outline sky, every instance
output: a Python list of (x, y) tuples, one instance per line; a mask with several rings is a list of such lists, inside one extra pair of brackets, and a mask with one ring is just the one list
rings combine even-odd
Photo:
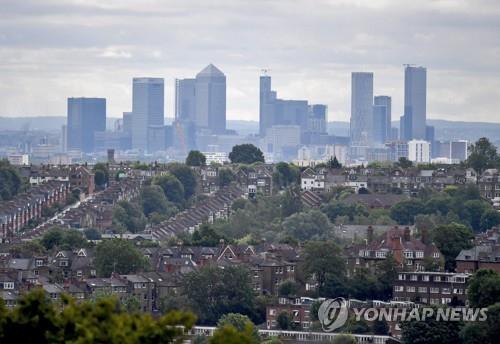
[(65, 0), (0, 0), (0, 116), (66, 115), (66, 97), (106, 97), (108, 117), (119, 117), (123, 111), (130, 111), (132, 78), (140, 76), (164, 77), (165, 81), (165, 117), (174, 117), (174, 79), (191, 77), (212, 62), (227, 75), (227, 119), (258, 120), (258, 76), (267, 68), (279, 97), (286, 99), (303, 99), (329, 105), (329, 121), (348, 121), (350, 114), (350, 73), (354, 71), (374, 72), (374, 94), (393, 96), (393, 119), (398, 119), (403, 111), (403, 64), (407, 63), (425, 66), (428, 70), (428, 117), (451, 120), (500, 122), (500, 0), (209, 0)]

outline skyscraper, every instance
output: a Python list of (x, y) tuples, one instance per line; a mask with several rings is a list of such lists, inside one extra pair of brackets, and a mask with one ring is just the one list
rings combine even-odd
[(133, 81), (132, 127), (132, 148), (147, 151), (148, 149), (148, 131), (150, 126), (160, 126), (164, 125), (164, 78), (134, 78)]
[(371, 144), (373, 137), (372, 129), (373, 121), (373, 73), (361, 72), (352, 72), (351, 91), (351, 109), (350, 132), (351, 145), (356, 146), (367, 146)]
[(209, 129), (214, 134), (223, 134), (226, 130), (226, 77), (219, 69), (212, 64), (210, 64), (196, 75), (195, 88), (195, 96), (196, 102), (195, 106), (196, 120), (196, 126)]
[(426, 68), (422, 67), (415, 67), (407, 65), (405, 68), (405, 79), (404, 102), (404, 113), (401, 125), (401, 138), (407, 141), (414, 139), (421, 140), (426, 138)]
[(286, 100), (277, 98), (277, 92), (271, 89), (271, 76), (260, 76), (260, 83), (259, 116), (259, 133), (261, 137), (265, 136), (268, 129), (275, 125), (291, 125), (300, 127), (301, 132), (307, 131), (308, 127), (308, 120), (310, 112), (307, 100)]
[(374, 96), (374, 140), (379, 143), (385, 143), (386, 140), (390, 140), (392, 136), (391, 128), (392, 112), (391, 97), (387, 96)]
[(271, 89), (271, 76), (260, 76), (260, 87), (259, 94), (260, 92), (259, 103), (259, 134), (262, 138), (266, 133), (266, 129), (272, 126), (272, 118), (273, 116), (272, 111), (273, 107), (272, 104), (276, 97), (276, 92), (274, 92), (274, 98), (273, 96), (273, 92)]
[(196, 79), (175, 79), (175, 119), (181, 121), (190, 121), (194, 122), (196, 118)]
[(68, 98), (67, 107), (67, 150), (79, 150), (86, 153), (92, 153), (94, 150), (94, 134), (97, 132), (106, 130), (106, 99), (102, 98)]

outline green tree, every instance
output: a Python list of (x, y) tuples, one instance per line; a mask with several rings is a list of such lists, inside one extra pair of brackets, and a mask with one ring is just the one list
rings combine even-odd
[(109, 343), (114, 344), (123, 343), (127, 344), (180, 343), (185, 340), (185, 329), (190, 329), (196, 320), (191, 313), (172, 312), (156, 319), (146, 313), (129, 313), (119, 306), (117, 299), (106, 297), (94, 302), (86, 302), (78, 303), (72, 298), (63, 295), (63, 308), (57, 306), (47, 297), (42, 289), (36, 289), (20, 297), (17, 307), (12, 310), (7, 310), (0, 301), (0, 342), (5, 343), (49, 344), (78, 343)]
[(168, 174), (155, 177), (152, 184), (160, 186), (163, 190), (168, 200), (177, 204), (182, 204), (185, 200), (185, 193), (183, 184), (172, 174), (168, 172)]
[(192, 236), (191, 244), (195, 246), (209, 246), (213, 247), (218, 246), (221, 240), (227, 241), (215, 228), (207, 224), (202, 224), (199, 229), (195, 230)]
[(109, 172), (108, 167), (106, 164), (102, 163), (96, 163), (93, 168), (95, 185), (102, 188), (103, 187), (109, 182)]
[(237, 145), (233, 147), (229, 155), (229, 158), (232, 164), (233, 163), (252, 164), (256, 162), (265, 162), (263, 153), (260, 149), (255, 146), (251, 144), (240, 144), (242, 145)]
[(190, 199), (194, 195), (196, 191), (197, 184), (196, 175), (190, 167), (183, 164), (175, 163), (169, 164), (169, 170), (182, 184), (184, 188), (184, 195), (186, 200)]
[(146, 219), (143, 213), (141, 207), (137, 203), (133, 202), (124, 201), (120, 201), (113, 207), (113, 215), (112, 220), (114, 225), (123, 228), (127, 231), (134, 233), (144, 230), (146, 223)]
[(57, 227), (53, 227), (46, 232), (41, 239), (41, 243), (45, 248), (46, 250), (50, 250), (56, 247), (63, 250), (70, 250), (87, 246), (87, 242), (82, 233), (76, 230), (70, 229), (64, 229)]
[(421, 313), (419, 318), (424, 318), (424, 321), (406, 321), (401, 323), (401, 337), (402, 343), (407, 344), (413, 343), (418, 344), (455, 344), (460, 343), (459, 333), (464, 323), (456, 321), (440, 321), (436, 320), (436, 317), (422, 317)]
[(87, 240), (100, 240), (101, 238), (101, 234), (97, 229), (93, 228), (88, 228), (84, 230), (84, 234)]
[(16, 244), (10, 245), (9, 250), (10, 255), (14, 258), (30, 258), (37, 255), (41, 255), (46, 254), (46, 250), (45, 246), (41, 244), (39, 240), (33, 240), (31, 241), (26, 241)]
[(480, 269), (474, 274), (469, 282), (468, 293), (468, 298), (472, 307), (487, 307), (500, 301), (500, 275), (493, 270), (485, 269)]
[(500, 212), (492, 208), (491, 209), (487, 209), (481, 216), (480, 221), (480, 230), (485, 231), (499, 225), (500, 223)]
[(389, 331), (389, 326), (387, 322), (383, 319), (381, 320), (382, 321), (378, 320), (373, 323), (373, 333), (376, 335), (387, 335)]
[(282, 311), (278, 316), (276, 319), (277, 324), (279, 329), (284, 330), (290, 330), (292, 327), (292, 321), (291, 317), (286, 311)]
[(206, 158), (204, 154), (197, 150), (191, 150), (186, 158), (185, 164), (189, 166), (205, 166), (206, 164)]
[(243, 332), (242, 332), (237, 329), (233, 326), (229, 325), (217, 329), (214, 333), (213, 337), (210, 337), (209, 344), (258, 344), (259, 342), (255, 340), (252, 327), (249, 323)]
[(327, 165), (328, 168), (334, 169), (338, 169), (342, 168), (342, 166), (337, 159), (337, 158), (335, 155), (332, 159), (332, 157), (328, 160)]
[(279, 295), (283, 297), (293, 297), (297, 296), (300, 290), (300, 285), (296, 282), (292, 280), (286, 280), (279, 285)]
[(280, 208), (281, 206), (281, 217), (284, 218), (297, 213), (303, 209), (303, 206), (301, 198), (300, 189), (296, 188), (288, 188), (281, 197)]
[(282, 224), (284, 234), (301, 241), (310, 240), (319, 240), (327, 237), (331, 228), (330, 220), (319, 210), (308, 210), (310, 211), (297, 213), (290, 216), (285, 219)]
[(400, 167), (404, 169), (411, 168), (413, 165), (412, 161), (409, 160), (405, 157), (400, 157), (397, 164)]
[(464, 221), (470, 225), (474, 231), (478, 232), (481, 228), (481, 219), (483, 215), (487, 210), (491, 208), (490, 204), (482, 200), (468, 200), (460, 206), (460, 211), (459, 215), (460, 219)]
[(248, 316), (236, 313), (229, 313), (225, 314), (218, 320), (217, 325), (218, 328), (222, 328), (226, 326), (232, 326), (240, 332), (245, 332), (249, 327), (252, 328), (252, 333), (254, 338), (256, 342), (259, 342), (259, 335), (257, 329), (253, 323)]
[(219, 187), (223, 187), (229, 185), (235, 178), (235, 176), (233, 172), (230, 168), (219, 168), (218, 171), (218, 175)]
[(183, 280), (182, 287), (182, 293), (189, 300), (191, 308), (197, 313), (200, 324), (215, 324), (223, 314), (232, 313), (238, 313), (252, 317), (255, 305), (255, 295), (250, 282), (249, 272), (245, 269), (240, 267), (226, 267), (223, 269), (213, 266), (206, 266), (186, 275)]
[(494, 168), (498, 167), (499, 163), (499, 156), (496, 148), (486, 137), (481, 138), (469, 147), (469, 151), (470, 153), (465, 163), (467, 166), (473, 168), (480, 176), (487, 168)]
[(164, 193), (162, 188), (156, 185), (151, 186), (147, 186), (142, 188), (140, 196), (140, 200), (143, 211), (146, 216), (154, 212), (161, 213), (166, 213), (169, 207), (169, 204)]
[(405, 200), (400, 202), (396, 204), (391, 208), (390, 213), (391, 218), (398, 222), (398, 224), (403, 225), (410, 225), (414, 224), (415, 217), (420, 214), (425, 213), (425, 206), (421, 200), (415, 199), (411, 199), (409, 200)]
[(288, 186), (297, 184), (299, 180), (300, 176), (300, 169), (296, 166), (292, 164), (289, 164), (285, 162), (279, 162), (275, 167), (277, 173), (275, 175), (275, 181), (279, 188), (288, 187)]
[(460, 336), (463, 344), (494, 344), (498, 343), (498, 338), (500, 338), (500, 303), (496, 303), (488, 307), (487, 312), (487, 317), (486, 321), (480, 321), (468, 322), (461, 331)]
[(357, 342), (354, 336), (353, 336), (349, 334), (339, 334), (334, 337), (333, 344), (356, 344)]
[(15, 167), (11, 165), (6, 159), (0, 161), (0, 200), (10, 200), (20, 192), (23, 184), (22, 179), (19, 173)]
[(104, 277), (109, 277), (113, 271), (122, 274), (136, 273), (144, 270), (148, 268), (148, 264), (147, 259), (130, 241), (122, 239), (112, 239), (100, 242), (96, 247), (96, 251), (94, 263), (96, 267), (99, 276)]
[(333, 241), (313, 241), (305, 243), (304, 252), (303, 270), (307, 276), (310, 277), (315, 276), (319, 289), (319, 294), (321, 295), (328, 275), (332, 275), (341, 276), (345, 275), (345, 263), (342, 257), (340, 249)]
[(474, 236), (471, 230), (462, 224), (452, 223), (448, 225), (442, 225), (438, 227), (432, 232), (434, 241), (437, 247), (445, 257), (445, 268), (452, 271), (455, 267), (455, 259), (461, 250), (472, 247), (472, 240)]

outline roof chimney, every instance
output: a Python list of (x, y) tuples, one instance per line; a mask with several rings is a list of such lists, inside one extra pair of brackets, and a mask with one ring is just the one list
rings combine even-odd
[(373, 240), (374, 230), (372, 226), (370, 226), (372, 225), (368, 226), (367, 231), (367, 243), (370, 244)]
[(404, 232), (404, 241), (406, 241), (406, 242), (411, 240), (411, 231), (409, 227), (405, 227)]

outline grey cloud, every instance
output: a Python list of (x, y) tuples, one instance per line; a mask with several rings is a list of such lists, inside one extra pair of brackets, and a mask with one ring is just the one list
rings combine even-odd
[(65, 97), (72, 95), (99, 95), (107, 97), (110, 114), (117, 115), (129, 109), (131, 77), (138, 75), (164, 76), (167, 80), (167, 114), (172, 115), (173, 78), (191, 76), (212, 61), (226, 73), (228, 80), (228, 114), (230, 118), (258, 119), (258, 77), (260, 68), (270, 68), (274, 86), (282, 97), (306, 99), (329, 104), (330, 119), (347, 120), (349, 115), (350, 71), (366, 70), (375, 72), (375, 93), (393, 95), (395, 118), (402, 110), (403, 63), (414, 63), (427, 66), (429, 75), (429, 117), (468, 120), (495, 120), (500, 103), (500, 48), (500, 4), (492, 0), (448, 1), (361, 0), (343, 1), (245, 1), (241, 0), (205, 1), (42, 1), (30, 0), (21, 1), (3, 0), (0, 21), (0, 114), (11, 115), (65, 113)]

